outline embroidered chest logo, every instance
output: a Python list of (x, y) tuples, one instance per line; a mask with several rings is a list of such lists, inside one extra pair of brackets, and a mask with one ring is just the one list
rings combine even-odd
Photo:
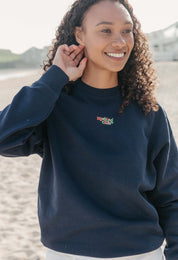
[(97, 120), (101, 122), (101, 123), (106, 125), (110, 125), (114, 124), (114, 118), (111, 119), (106, 117), (97, 117)]

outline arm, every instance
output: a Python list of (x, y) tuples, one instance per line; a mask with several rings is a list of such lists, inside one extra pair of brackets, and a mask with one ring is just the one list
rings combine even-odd
[[(158, 126), (160, 130), (158, 135), (154, 137), (155, 143), (155, 147), (154, 152), (155, 154), (153, 162), (157, 175), (157, 183), (155, 188), (150, 195), (150, 199), (155, 206), (158, 212), (161, 226), (163, 230), (167, 243), (165, 249), (165, 255), (167, 260), (174, 260), (178, 259), (178, 152), (177, 148), (167, 116), (165, 114), (160, 121), (160, 117), (157, 121)], [(159, 147), (159, 151), (157, 150), (156, 146)]]
[(84, 70), (86, 65), (87, 58), (82, 59), (84, 46), (78, 45), (80, 46), (73, 45), (69, 46), (65, 45), (60, 45), (57, 50), (53, 62), (53, 66), (37, 81), (30, 87), (25, 87), (16, 95), (11, 104), (0, 113), (0, 154), (7, 156), (17, 156), (28, 155), (34, 153), (39, 153), (41, 156), (43, 133), (43, 124), (52, 111), (64, 85), (70, 80), (75, 80), (82, 76)]
[(29, 87), (23, 87), (20, 91), (14, 98), (11, 104), (3, 110), (0, 114), (0, 154), (7, 156), (26, 156), (36, 152), (41, 154), (41, 150), (43, 131), (43, 122), (45, 121), (52, 111), (64, 85), (68, 82), (68, 76), (57, 66), (53, 65), (39, 80), (34, 83)]

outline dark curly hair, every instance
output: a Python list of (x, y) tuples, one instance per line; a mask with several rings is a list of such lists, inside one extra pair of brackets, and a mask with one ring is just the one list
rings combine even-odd
[[(149, 49), (148, 42), (144, 33), (142, 32), (140, 23), (133, 13), (133, 9), (127, 0), (110, 0), (108, 1), (118, 2), (122, 4), (128, 11), (132, 19), (134, 26), (133, 32), (134, 36), (134, 47), (128, 60), (123, 70), (118, 73), (118, 79), (122, 97), (123, 97), (123, 102), (120, 108), (119, 113), (123, 113), (124, 109), (129, 105), (131, 100), (135, 100), (141, 108), (145, 115), (152, 111), (159, 111), (159, 106), (154, 95), (154, 91), (158, 84), (156, 72), (153, 65), (152, 55)], [(51, 66), (58, 47), (63, 44), (69, 45), (74, 44), (78, 45), (75, 38), (74, 31), (76, 26), (81, 26), (84, 19), (86, 13), (91, 6), (105, 0), (76, 0), (72, 5), (69, 11), (65, 15), (63, 19), (56, 32), (56, 37), (53, 41), (53, 44), (49, 51), (47, 56), (49, 60), (42, 62), (44, 63), (43, 68), (45, 72)], [(70, 86), (70, 83), (65, 86)]]

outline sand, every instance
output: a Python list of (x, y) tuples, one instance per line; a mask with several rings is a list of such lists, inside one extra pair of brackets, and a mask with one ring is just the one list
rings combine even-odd
[[(0, 259), (7, 260), (45, 260), (45, 249), (40, 241), (40, 232), (37, 215), (37, 192), (41, 160), (39, 156), (33, 155), (34, 156), (19, 158), (8, 158), (0, 156)], [(178, 78), (178, 62), (160, 62), (156, 64), (160, 80), (160, 87), (157, 92), (157, 96), (160, 104), (164, 107), (168, 115), (177, 143), (178, 143), (178, 92), (177, 88)], [(22, 86), (31, 84), (40, 77), (41, 72), (35, 70), (32, 74), (22, 78), (8, 79), (9, 80), (0, 81), (0, 110), (10, 103), (14, 95), (19, 91)]]
[[(45, 259), (45, 250), (40, 241), (40, 232), (37, 215), (37, 192), (40, 168), (41, 158), (35, 154), (29, 157), (13, 158), (8, 158), (0, 156), (0, 259), (7, 260), (41, 260)], [(31, 84), (40, 77), (41, 73), (35, 70), (32, 74), (22, 78), (17, 78), (0, 81), (0, 111), (5, 106), (10, 103), (14, 95), (19, 91), (22, 86)]]

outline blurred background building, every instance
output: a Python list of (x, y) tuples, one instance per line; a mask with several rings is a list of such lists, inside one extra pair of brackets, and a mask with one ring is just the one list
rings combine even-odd
[(149, 40), (150, 48), (153, 54), (153, 57), (155, 61), (174, 61), (178, 60), (178, 22), (177, 22), (162, 30), (155, 31), (151, 33), (147, 34), (147, 39)]

